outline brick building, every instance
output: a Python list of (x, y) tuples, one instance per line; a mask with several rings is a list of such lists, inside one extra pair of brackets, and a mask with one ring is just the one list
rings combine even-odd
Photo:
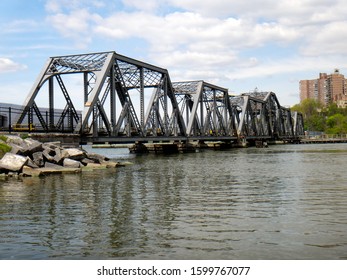
[(347, 79), (336, 69), (333, 74), (320, 73), (318, 79), (308, 80), (300, 80), (300, 101), (310, 98), (317, 100), (322, 104), (327, 105), (331, 103), (336, 103), (340, 107), (344, 108), (347, 107)]

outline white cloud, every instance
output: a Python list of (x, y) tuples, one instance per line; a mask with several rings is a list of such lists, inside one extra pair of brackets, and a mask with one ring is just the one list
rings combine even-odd
[(258, 47), (263, 45), (270, 41), (283, 42), (289, 42), (297, 39), (299, 36), (294, 29), (281, 26), (275, 23), (262, 23), (256, 24), (250, 21), (231, 18), (226, 19), (212, 18), (205, 18), (198, 14), (186, 12), (175, 12), (162, 17), (157, 16), (141, 12), (128, 13), (122, 12), (100, 20), (94, 30), (96, 35), (112, 37), (118, 39), (128, 38), (133, 36), (144, 39), (150, 44), (151, 48), (152, 58), (156, 53), (159, 57), (170, 52), (178, 51), (185, 55), (188, 51), (199, 52), (203, 58), (208, 54), (213, 58), (215, 52), (224, 52), (226, 57), (230, 51), (236, 52), (246, 48)]
[(63, 13), (58, 13), (47, 17), (47, 21), (55, 27), (62, 35), (64, 37), (71, 39), (75, 43), (76, 47), (80, 48), (84, 48), (90, 43), (92, 39), (90, 35), (90, 32), (92, 28), (91, 25), (92, 22), (101, 18), (95, 14), (91, 14), (85, 9), (79, 9), (71, 11), (67, 14)]
[(241, 1), (231, 0), (227, 1), (223, 0), (206, 0), (202, 1), (198, 0), (192, 0), (188, 1), (182, 0), (169, 0), (169, 2), (172, 5), (185, 10), (198, 13), (204, 16), (223, 17), (233, 17), (240, 14), (245, 15), (251, 14), (255, 12), (260, 16), (262, 16), (270, 10), (277, 6), (277, 0), (276, 2), (269, 0), (254, 0), (250, 3), (247, 1)]
[(26, 66), (15, 62), (12, 60), (8, 58), (0, 57), (0, 73), (11, 72), (13, 72), (23, 70), (27, 68)]
[(312, 33), (310, 39), (307, 43), (307, 45), (303, 45), (301, 48), (302, 53), (309, 56), (326, 55), (336, 55), (338, 54), (343, 55), (347, 55), (347, 21), (338, 21), (324, 25), (319, 31)]
[[(341, 63), (339, 56), (330, 56), (328, 60), (323, 57), (309, 57), (295, 56), (293, 57), (287, 57), (282, 59), (279, 64), (277, 60), (268, 60), (264, 61), (260, 64), (255, 64), (249, 67), (242, 67), (238, 69), (233, 70), (228, 73), (228, 77), (235, 80), (238, 79), (249, 79), (253, 77), (266, 77), (268, 76), (294, 73), (298, 73), (298, 71), (309, 71), (313, 69), (317, 69), (315, 72), (318, 76), (318, 72), (331, 71), (339, 65), (344, 68), (347, 68), (347, 61)], [(318, 70), (316, 65), (319, 65), (320, 70)], [(306, 79), (310, 79), (310, 77), (306, 77)]]
[(86, 7), (104, 7), (106, 3), (105, 1), (89, 0), (47, 0), (45, 6), (46, 10), (50, 13), (60, 13), (64, 11), (69, 11), (74, 10), (83, 9)]
[[(69, 0), (49, 0), (45, 6), (49, 14), (47, 19), (58, 32), (81, 48), (92, 47), (94, 42), (106, 38), (119, 44), (126, 40), (130, 42), (132, 38), (140, 39), (146, 43), (146, 53), (138, 53), (136, 58), (141, 57), (150, 58), (150, 62), (169, 69), (170, 75), (182, 79), (203, 79), (213, 82), (241, 79), (248, 79), (308, 70), (321, 71), (318, 67), (325, 67), (329, 69), (347, 67), (343, 64), (347, 41), (347, 23), (345, 19), (347, 12), (347, 2), (343, 0), (285, 0), (281, 1), (269, 0), (240, 1), (232, 0), (221, 0), (163, 0), (121, 0), (122, 5), (118, 2)], [(141, 50), (141, 46), (129, 46), (129, 54), (133, 50)], [(289, 51), (280, 56), (282, 49)], [(97, 8), (109, 8), (101, 10)]]
[(127, 7), (135, 8), (136, 9), (141, 11), (145, 11), (152, 12), (156, 10), (160, 5), (160, 2), (157, 0), (145, 0), (147, 1), (141, 0), (122, 0), (123, 4)]
[(26, 20), (20, 19), (22, 20), (15, 20), (11, 22), (6, 23), (0, 32), (5, 34), (14, 33), (29, 32), (35, 30), (37, 30), (40, 26), (38, 22), (34, 20)]

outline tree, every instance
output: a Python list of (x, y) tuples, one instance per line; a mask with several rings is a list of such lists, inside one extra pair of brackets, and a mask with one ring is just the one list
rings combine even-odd
[(306, 99), (301, 102), (301, 104), (302, 112), (304, 116), (305, 117), (312, 116), (317, 114), (322, 111), (323, 107), (323, 105), (318, 101), (314, 99)]
[(347, 134), (347, 108), (339, 108), (336, 103), (332, 103), (325, 107), (320, 103), (313, 99), (305, 99), (299, 104), (294, 105), (291, 109), (293, 111), (297, 111), (303, 114), (304, 120), (304, 129), (310, 131), (320, 131), (324, 132), (328, 134)]
[(327, 118), (326, 122), (327, 126), (326, 133), (329, 134), (346, 134), (347, 132), (347, 116), (344, 115), (340, 113), (337, 113)]
[(314, 99), (304, 99), (300, 104), (294, 105), (290, 110), (297, 111), (303, 114), (304, 122), (304, 128), (305, 130), (314, 131), (324, 131), (325, 127), (325, 116), (323, 112), (323, 105), (318, 101)]

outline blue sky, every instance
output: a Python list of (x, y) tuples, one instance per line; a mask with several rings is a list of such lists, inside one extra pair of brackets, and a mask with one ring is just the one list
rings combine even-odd
[[(317, 78), (320, 72), (332, 73), (336, 67), (347, 76), (347, 2), (343, 0), (246, 0), (242, 1), (228, 0), (115, 0), (1, 0), (0, 8), (0, 102), (22, 104), (47, 59), (52, 56), (114, 50), (118, 53), (168, 69), (172, 81), (202, 80), (227, 88), (233, 93), (238, 94), (251, 91), (256, 88), (265, 91), (272, 91), (277, 94), (282, 105), (289, 106), (299, 103), (299, 80)], [(74, 92), (75, 97), (81, 95), (82, 101), (82, 93)]]

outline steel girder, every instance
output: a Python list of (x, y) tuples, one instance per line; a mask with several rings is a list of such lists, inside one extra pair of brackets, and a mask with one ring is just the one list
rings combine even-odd
[[(40, 75), (29, 94), (25, 102), (25, 109), (16, 123), (21, 124), (26, 116), (35, 106), (35, 99), (45, 82), (56, 77), (67, 102), (66, 108), (57, 123), (53, 123), (54, 118), (50, 116), (50, 131), (54, 126), (57, 130), (67, 112), (71, 112), (75, 123), (71, 125), (76, 133), (99, 135), (101, 132), (110, 136), (130, 136), (134, 135), (145, 136), (148, 130), (158, 131), (159, 127), (162, 134), (168, 136), (172, 134), (170, 130), (170, 122), (175, 122), (176, 134), (185, 135), (185, 124), (179, 113), (179, 109), (174, 94), (169, 75), (167, 70), (120, 55), (114, 52), (99, 53), (53, 57), (48, 60)], [(62, 75), (82, 73), (84, 77), (83, 87), (84, 97), (84, 106), (81, 120), (78, 116), (62, 80)], [(155, 88), (154, 92), (158, 98), (153, 99), (145, 119), (145, 92), (146, 88)], [(149, 117), (155, 114), (160, 121), (160, 126), (154, 127), (155, 123)], [(50, 85), (49, 94), (50, 101), (54, 99), (54, 88)], [(51, 114), (55, 110), (53, 100), (49, 105)], [(43, 127), (49, 127), (42, 117), (39, 117)], [(121, 108), (117, 118), (116, 112), (117, 103)], [(105, 102), (109, 102), (109, 107), (106, 106)]]
[[(178, 130), (176, 134), (184, 135), (185, 129), (184, 123), (178, 112), (178, 108), (171, 84), (170, 78), (167, 70), (123, 56), (113, 52), (107, 71), (103, 73), (104, 81), (104, 92), (101, 101), (97, 103), (97, 110), (100, 114), (95, 114), (96, 117), (102, 116), (101, 125), (105, 125), (106, 131), (100, 130), (110, 136), (144, 136), (148, 135), (149, 131), (154, 131), (158, 134), (168, 136), (173, 134), (169, 124), (170, 120), (168, 116), (172, 114), (171, 121), (177, 123)], [(153, 88), (154, 96), (148, 105), (147, 113), (145, 116), (145, 90), (149, 88)], [(89, 115), (86, 112), (83, 116), (82, 127), (76, 129), (86, 133), (86, 128), (89, 128), (87, 124)], [(110, 100), (110, 121), (107, 117), (107, 113), (103, 113), (104, 104), (106, 100)], [(119, 116), (116, 116), (116, 101), (121, 105)], [(93, 128), (93, 135), (96, 136), (100, 129)], [(154, 121), (149, 117), (155, 115), (158, 122)], [(93, 127), (98, 121), (95, 118)]]
[(266, 138), (270, 136), (270, 128), (269, 124), (268, 110), (266, 102), (260, 99), (253, 97), (249, 95), (243, 95), (242, 97), (243, 101), (241, 106), (240, 115), (240, 119), (238, 129), (238, 134), (240, 138), (248, 138), (246, 137), (253, 138), (257, 137), (260, 138)]
[[(23, 112), (16, 123), (21, 124), (27, 116), (28, 123), (32, 123), (34, 114), (45, 131), (62, 131), (66, 128), (76, 133), (98, 137), (126, 137), (136, 139), (154, 138), (177, 139), (197, 139), (204, 138), (219, 139), (253, 138), (263, 139), (267, 138), (278, 139), (303, 136), (303, 120), (302, 115), (281, 106), (274, 92), (255, 92), (238, 96), (230, 96), (227, 89), (201, 81), (176, 82), (172, 83), (167, 70), (112, 52), (86, 54), (54, 57), (48, 60), (25, 101)], [(78, 114), (71, 99), (68, 89), (65, 85), (64, 77), (69, 74), (81, 74), (83, 79), (83, 86), (82, 90), (84, 98), (82, 116)], [(48, 94), (49, 107), (45, 118), (36, 103), (37, 95), (48, 81)], [(57, 91), (56, 87), (63, 96), (66, 103), (65, 107), (57, 118), (54, 100)], [(148, 94), (149, 88), (153, 93)]]
[(275, 93), (271, 92), (252, 92), (254, 93), (243, 94), (244, 99), (242, 109), (242, 115), (238, 131), (239, 135), (246, 135), (247, 137), (256, 136), (258, 137), (267, 136), (273, 139), (283, 139), (296, 137), (303, 134), (303, 122), (302, 115), (298, 113), (292, 114), (289, 108), (282, 107), (279, 102)]
[(180, 111), (186, 123), (186, 136), (225, 136), (236, 137), (236, 126), (233, 117), (234, 116), (230, 102), (227, 89), (201, 81), (192, 81), (188, 82), (176, 82), (172, 84), (175, 92), (176, 98), (180, 107)]
[(271, 136), (275, 139), (279, 139), (291, 137), (294, 135), (293, 130), (293, 125), (291, 116), (290, 109), (281, 106), (277, 98), (276, 94), (272, 92), (268, 92), (263, 94), (265, 94), (264, 101), (266, 101), (269, 112), (270, 130)]

